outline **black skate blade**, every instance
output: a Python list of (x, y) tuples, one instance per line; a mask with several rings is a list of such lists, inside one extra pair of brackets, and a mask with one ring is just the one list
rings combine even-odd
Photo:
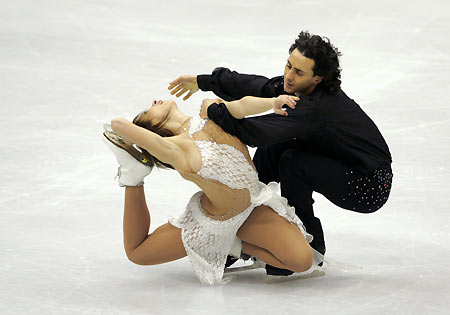
[(252, 264), (247, 266), (237, 267), (233, 267), (225, 268), (224, 273), (228, 274), (231, 273), (246, 271), (265, 268), (265, 263), (264, 263), (260, 261), (256, 261)]
[(302, 272), (304, 273), (295, 273), (291, 275), (287, 276), (280, 276), (266, 275), (265, 280), (265, 282), (269, 284), (283, 282), (298, 280), (313, 278), (323, 276), (325, 275), (325, 272), (317, 269), (312, 272), (308, 273)]

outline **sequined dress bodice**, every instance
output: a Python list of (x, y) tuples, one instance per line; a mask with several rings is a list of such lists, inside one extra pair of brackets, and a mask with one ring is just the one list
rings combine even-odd
[(212, 121), (198, 117), (194, 117), (184, 123), (189, 126), (181, 126), (187, 129), (191, 138), (200, 152), (201, 158), (201, 168), (196, 174), (192, 173), (180, 172), (185, 179), (195, 182), (205, 193), (213, 203), (220, 205), (220, 209), (216, 209), (206, 214), (218, 220), (225, 220), (245, 210), (252, 203), (252, 197), (259, 194), (261, 187), (258, 176), (246, 146), (240, 142), (237, 138), (226, 133)]

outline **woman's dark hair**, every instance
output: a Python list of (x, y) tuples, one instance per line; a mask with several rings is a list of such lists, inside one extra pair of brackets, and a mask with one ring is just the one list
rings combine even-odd
[[(150, 121), (142, 119), (142, 112), (133, 119), (133, 124), (139, 126), (155, 133), (163, 137), (169, 137), (174, 135), (171, 131), (162, 127), (166, 121), (168, 114), (166, 117), (156, 124), (152, 124)], [(159, 168), (174, 169), (172, 165), (163, 162), (158, 159), (152, 155), (146, 150), (140, 147), (137, 147), (142, 151), (144, 156), (148, 161), (147, 165), (151, 166), (155, 166)]]
[(341, 83), (340, 76), (341, 70), (338, 58), (342, 55), (337, 48), (332, 45), (327, 37), (323, 37), (316, 35), (312, 35), (306, 31), (302, 31), (298, 36), (294, 43), (290, 46), (289, 53), (292, 53), (293, 49), (297, 49), (306, 57), (314, 60), (315, 64), (313, 68), (314, 75), (320, 76), (324, 77), (319, 84), (329, 93), (335, 93), (339, 92)]

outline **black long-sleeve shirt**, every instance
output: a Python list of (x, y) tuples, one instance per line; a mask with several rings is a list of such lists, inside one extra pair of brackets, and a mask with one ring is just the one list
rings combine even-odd
[[(330, 94), (318, 87), (309, 95), (300, 97), (295, 109), (287, 108), (288, 116), (271, 114), (241, 119), (234, 119), (223, 103), (210, 105), (207, 116), (229, 133), (236, 136), (247, 145), (255, 147), (264, 146), (296, 139), (300, 140), (315, 152), (336, 159), (365, 174), (379, 168), (389, 168), (392, 161), (388, 146), (374, 122), (369, 118), (359, 106), (342, 91), (336, 94)], [(263, 76), (240, 74), (225, 68), (216, 68), (211, 75), (199, 75), (197, 79), (199, 88), (204, 91), (212, 91), (218, 96), (228, 101), (239, 99), (245, 96), (274, 97), (285, 94), (282, 76), (269, 79)]]

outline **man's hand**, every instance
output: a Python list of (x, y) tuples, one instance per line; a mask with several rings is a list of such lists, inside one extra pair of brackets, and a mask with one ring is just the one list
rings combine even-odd
[(289, 114), (284, 110), (282, 108), (283, 105), (288, 105), (290, 108), (295, 109), (296, 101), (298, 101), (299, 97), (287, 95), (279, 95), (274, 101), (273, 109), (276, 114), (278, 114), (286, 116)]
[(197, 76), (191, 75), (182, 75), (175, 80), (169, 83), (169, 85), (168, 89), (171, 90), (171, 95), (173, 95), (177, 92), (176, 97), (179, 97), (188, 91), (189, 91), (187, 95), (183, 98), (183, 100), (187, 100), (190, 96), (199, 90), (199, 88), (197, 82)]
[(210, 105), (214, 103), (220, 104), (219, 103), (223, 102), (223, 100), (219, 99), (204, 99), (202, 102), (200, 113), (200, 117), (204, 119), (208, 119), (207, 110)]

